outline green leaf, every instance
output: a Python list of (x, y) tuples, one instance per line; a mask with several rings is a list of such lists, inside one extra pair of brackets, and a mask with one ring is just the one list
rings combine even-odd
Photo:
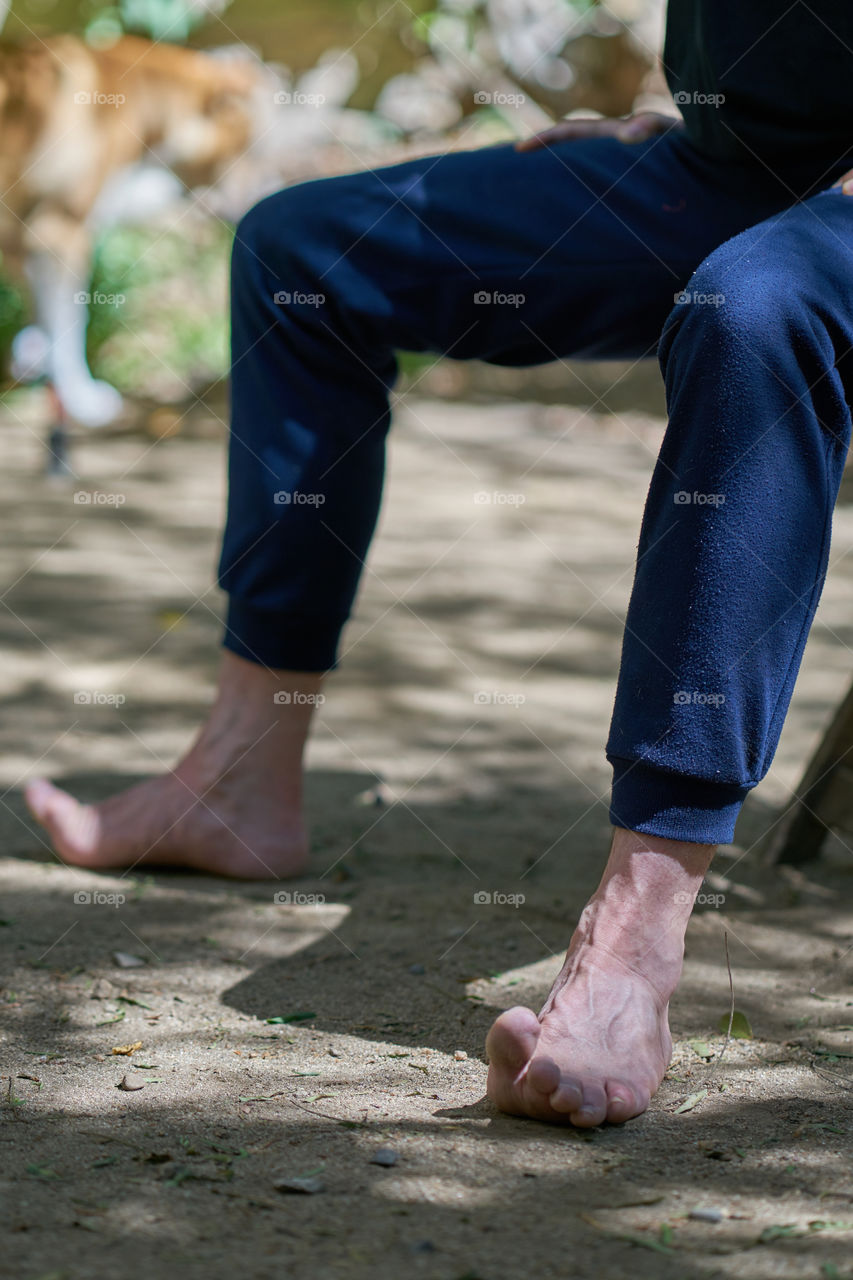
[(98, 1027), (107, 1026), (124, 1020), (126, 1016), (126, 1010), (122, 1009), (117, 1012), (116, 1016), (95, 1024)]
[(265, 1022), (270, 1025), (274, 1025), (285, 1024), (309, 1020), (318, 1016), (314, 1011), (297, 1011), (290, 1014), (281, 1015), (265, 1019)]
[[(753, 1039), (753, 1033), (749, 1022), (743, 1011), (735, 1010), (731, 1020), (731, 1029), (730, 1034), (732, 1039)], [(721, 1018), (719, 1024), (720, 1031), (725, 1035), (729, 1029), (729, 1014), (724, 1014)]]
[(680, 1106), (676, 1108), (675, 1114), (685, 1113), (695, 1108), (697, 1104), (707, 1097), (708, 1093), (708, 1089), (702, 1089), (690, 1095)]
[(796, 1234), (798, 1230), (797, 1224), (787, 1224), (783, 1225), (775, 1225), (768, 1227), (763, 1230), (758, 1238), (758, 1244), (764, 1244), (771, 1243), (776, 1240), (782, 1238), (788, 1238)]
[(704, 1040), (690, 1040), (688, 1043), (690, 1048), (701, 1058), (707, 1060), (711, 1059), (714, 1055), (714, 1051)]

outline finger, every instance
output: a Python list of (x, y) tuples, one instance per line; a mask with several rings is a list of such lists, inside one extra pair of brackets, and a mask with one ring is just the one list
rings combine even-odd
[(664, 133), (681, 125), (680, 118), (653, 112), (643, 112), (632, 116), (625, 120), (619, 122), (620, 127), (617, 135), (621, 140), (629, 142), (643, 141), (652, 136)]
[(619, 128), (624, 122), (619, 120), (590, 118), (580, 118), (575, 120), (565, 121), (515, 144), (517, 151), (530, 151), (562, 141), (595, 136), (617, 136)]
[(842, 176), (833, 186), (841, 189), (842, 193), (846, 195), (853, 195), (853, 169)]
[(681, 123), (677, 118), (646, 112), (627, 118), (579, 118), (565, 121), (515, 144), (517, 151), (531, 151), (562, 141), (590, 137), (611, 136), (627, 143), (637, 143), (677, 126)]

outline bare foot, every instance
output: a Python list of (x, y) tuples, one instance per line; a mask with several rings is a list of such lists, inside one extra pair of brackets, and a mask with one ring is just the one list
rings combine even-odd
[(643, 1112), (659, 1086), (672, 1055), (667, 1006), (681, 974), (684, 936), (693, 902), (713, 854), (713, 847), (659, 839), (617, 829), (603, 881), (582, 914), (561, 971), (538, 1018), (526, 1007), (511, 1008), (497, 1019), (486, 1040), (489, 1058), (488, 1095), (500, 1110), (554, 1123), (592, 1127), (607, 1121), (621, 1123)]
[(128, 789), (98, 805), (84, 805), (46, 780), (33, 781), (26, 789), (27, 802), (34, 816), (47, 829), (58, 855), (68, 863), (93, 869), (127, 867), (148, 863), (181, 865), (217, 874), (246, 879), (277, 879), (301, 873), (307, 859), (307, 841), (302, 812), (302, 755), (313, 709), (319, 700), (320, 676), (270, 671), (226, 652), (223, 660), (218, 697), (210, 717), (189, 753), (171, 772)]

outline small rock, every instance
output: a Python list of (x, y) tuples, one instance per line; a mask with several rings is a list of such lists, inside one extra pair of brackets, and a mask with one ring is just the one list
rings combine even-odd
[(339, 1051), (331, 1047), (327, 1049), (328, 1055), (334, 1058), (342, 1058), (343, 1054)]
[(144, 1088), (144, 1084), (135, 1080), (130, 1080), (126, 1074), (116, 1087), (123, 1091), (138, 1091)]
[(273, 1183), (274, 1189), (284, 1194), (316, 1194), (325, 1190), (324, 1182), (317, 1176), (297, 1177), (280, 1178)]
[(724, 1214), (719, 1208), (695, 1208), (689, 1212), (688, 1217), (693, 1220), (701, 1221), (711, 1223), (718, 1223), (722, 1221)]
[(415, 1243), (411, 1246), (412, 1252), (419, 1254), (429, 1253), (433, 1253), (436, 1251), (436, 1247), (432, 1241), (428, 1240), (423, 1240)]
[(142, 966), (146, 964), (145, 960), (133, 954), (120, 951), (116, 951), (112, 953), (112, 958), (116, 965), (122, 968), (133, 968)]
[(390, 806), (393, 802), (393, 798), (389, 790), (383, 783), (379, 782), (375, 786), (368, 789), (359, 794), (356, 798), (356, 803), (361, 806), (378, 808)]
[(108, 979), (101, 978), (94, 981), (89, 992), (89, 999), (105, 1000), (112, 998), (117, 993), (117, 988)]
[(397, 1152), (390, 1148), (380, 1148), (372, 1155), (370, 1163), (386, 1167), (390, 1167), (395, 1165), (398, 1161), (399, 1157)]
[(456, 1050), (454, 1054), (454, 1059), (457, 1061), (463, 1061), (467, 1060), (468, 1056), (466, 1051), (460, 1050)]
[(417, 975), (419, 976), (425, 974), (426, 970), (424, 964), (414, 964), (409, 967), (410, 974)]

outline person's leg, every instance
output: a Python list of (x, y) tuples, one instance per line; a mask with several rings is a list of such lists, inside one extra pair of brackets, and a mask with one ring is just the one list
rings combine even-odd
[(506, 1110), (583, 1125), (628, 1118), (645, 1109), (670, 1060), (666, 1005), (680, 975), (684, 929), (715, 844), (731, 840), (739, 806), (772, 761), (826, 570), (832, 514), (849, 444), (853, 361), (853, 200), (830, 190), (737, 237), (717, 250), (700, 266), (666, 325), (660, 352), (671, 417), (647, 501), (608, 750), (615, 769), (611, 819), (617, 829), (604, 881), (581, 918), (565, 964), (539, 1020), (523, 1008), (501, 1015), (491, 1033), (490, 1096)]
[[(784, 192), (756, 178), (750, 190), (697, 158), (680, 139), (667, 135), (633, 147), (608, 139), (577, 141), (525, 155), (506, 147), (427, 158), (381, 171), (304, 184), (270, 197), (250, 212), (237, 229), (233, 266), (233, 386), (229, 512), (220, 577), (231, 598), (218, 701), (195, 746), (175, 770), (95, 807), (81, 807), (46, 781), (29, 787), (29, 803), (65, 859), (88, 867), (171, 861), (240, 876), (281, 876), (302, 870), (306, 851), (299, 795), (302, 751), (320, 675), (334, 663), (338, 635), (350, 608), (379, 507), (395, 347), (524, 364), (575, 354), (626, 357), (652, 353), (675, 292), (702, 258), (728, 235), (780, 205)], [(274, 701), (280, 689), (293, 691), (291, 701)]]

